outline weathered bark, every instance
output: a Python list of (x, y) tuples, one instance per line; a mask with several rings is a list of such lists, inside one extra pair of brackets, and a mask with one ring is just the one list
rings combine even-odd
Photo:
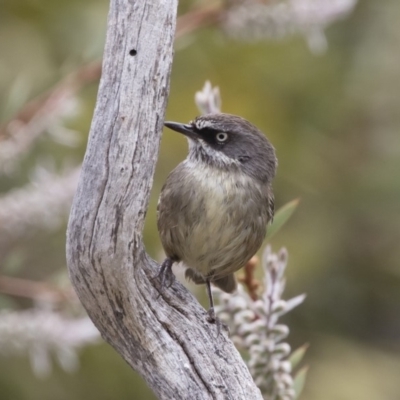
[(118, 351), (131, 367), (141, 374), (160, 399), (262, 399), (260, 394), (239, 354), (225, 334), (217, 335), (216, 326), (207, 322), (205, 311), (191, 294), (178, 282), (160, 292), (158, 279), (153, 279), (160, 267), (146, 255), (142, 241), (142, 232), (158, 151), (168, 93), (176, 15), (176, 0), (155, 0), (151, 1), (111, 0), (102, 76), (87, 150), (77, 191), (70, 216), (67, 239), (67, 261), (72, 282), (85, 308), (104, 338)]

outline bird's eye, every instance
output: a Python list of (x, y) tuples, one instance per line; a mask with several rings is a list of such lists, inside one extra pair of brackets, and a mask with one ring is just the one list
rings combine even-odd
[(228, 134), (224, 132), (220, 132), (218, 133), (217, 133), (216, 137), (217, 141), (221, 143), (226, 141), (228, 138)]

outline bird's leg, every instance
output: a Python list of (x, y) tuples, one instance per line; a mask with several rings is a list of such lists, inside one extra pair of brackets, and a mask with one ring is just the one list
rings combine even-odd
[(172, 266), (174, 261), (171, 258), (167, 257), (162, 264), (158, 274), (157, 274), (156, 278), (161, 278), (161, 287), (165, 286), (170, 287), (172, 284), (174, 280), (174, 276), (172, 270)]
[(211, 279), (207, 278), (205, 283), (206, 285), (209, 302), (210, 307), (207, 313), (208, 314), (207, 319), (207, 321), (211, 323), (215, 323), (217, 327), (217, 332), (219, 336), (221, 329), (221, 321), (217, 318), (215, 314), (214, 303), (211, 288), (210, 280)]
[(209, 303), (210, 307), (208, 311), (208, 316), (207, 320), (212, 323), (214, 323), (216, 320), (214, 306), (213, 298), (211, 288), (210, 279), (207, 278), (205, 284), (206, 282), (207, 296), (208, 294)]

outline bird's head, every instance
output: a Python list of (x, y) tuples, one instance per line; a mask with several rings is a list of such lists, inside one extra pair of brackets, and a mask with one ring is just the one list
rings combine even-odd
[(195, 162), (207, 163), (218, 168), (227, 169), (233, 168), (238, 169), (250, 176), (263, 182), (271, 182), (275, 174), (277, 163), (274, 148), (262, 132), (248, 121), (240, 117), (228, 114), (220, 113), (200, 116), (187, 124), (172, 122), (165, 122), (165, 126), (186, 136), (189, 140), (189, 159)]

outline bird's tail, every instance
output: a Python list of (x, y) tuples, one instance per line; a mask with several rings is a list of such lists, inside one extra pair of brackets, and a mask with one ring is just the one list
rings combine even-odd
[[(237, 288), (237, 284), (236, 279), (233, 273), (221, 278), (216, 278), (210, 277), (212, 285), (213, 284), (225, 292), (230, 293), (234, 292)], [(188, 268), (185, 272), (185, 277), (190, 280), (197, 284), (205, 284), (205, 278), (198, 274), (192, 269)]]
[(237, 288), (237, 284), (236, 279), (233, 273), (229, 275), (222, 278), (216, 279), (212, 279), (211, 282), (216, 286), (225, 292), (230, 293), (234, 292)]

